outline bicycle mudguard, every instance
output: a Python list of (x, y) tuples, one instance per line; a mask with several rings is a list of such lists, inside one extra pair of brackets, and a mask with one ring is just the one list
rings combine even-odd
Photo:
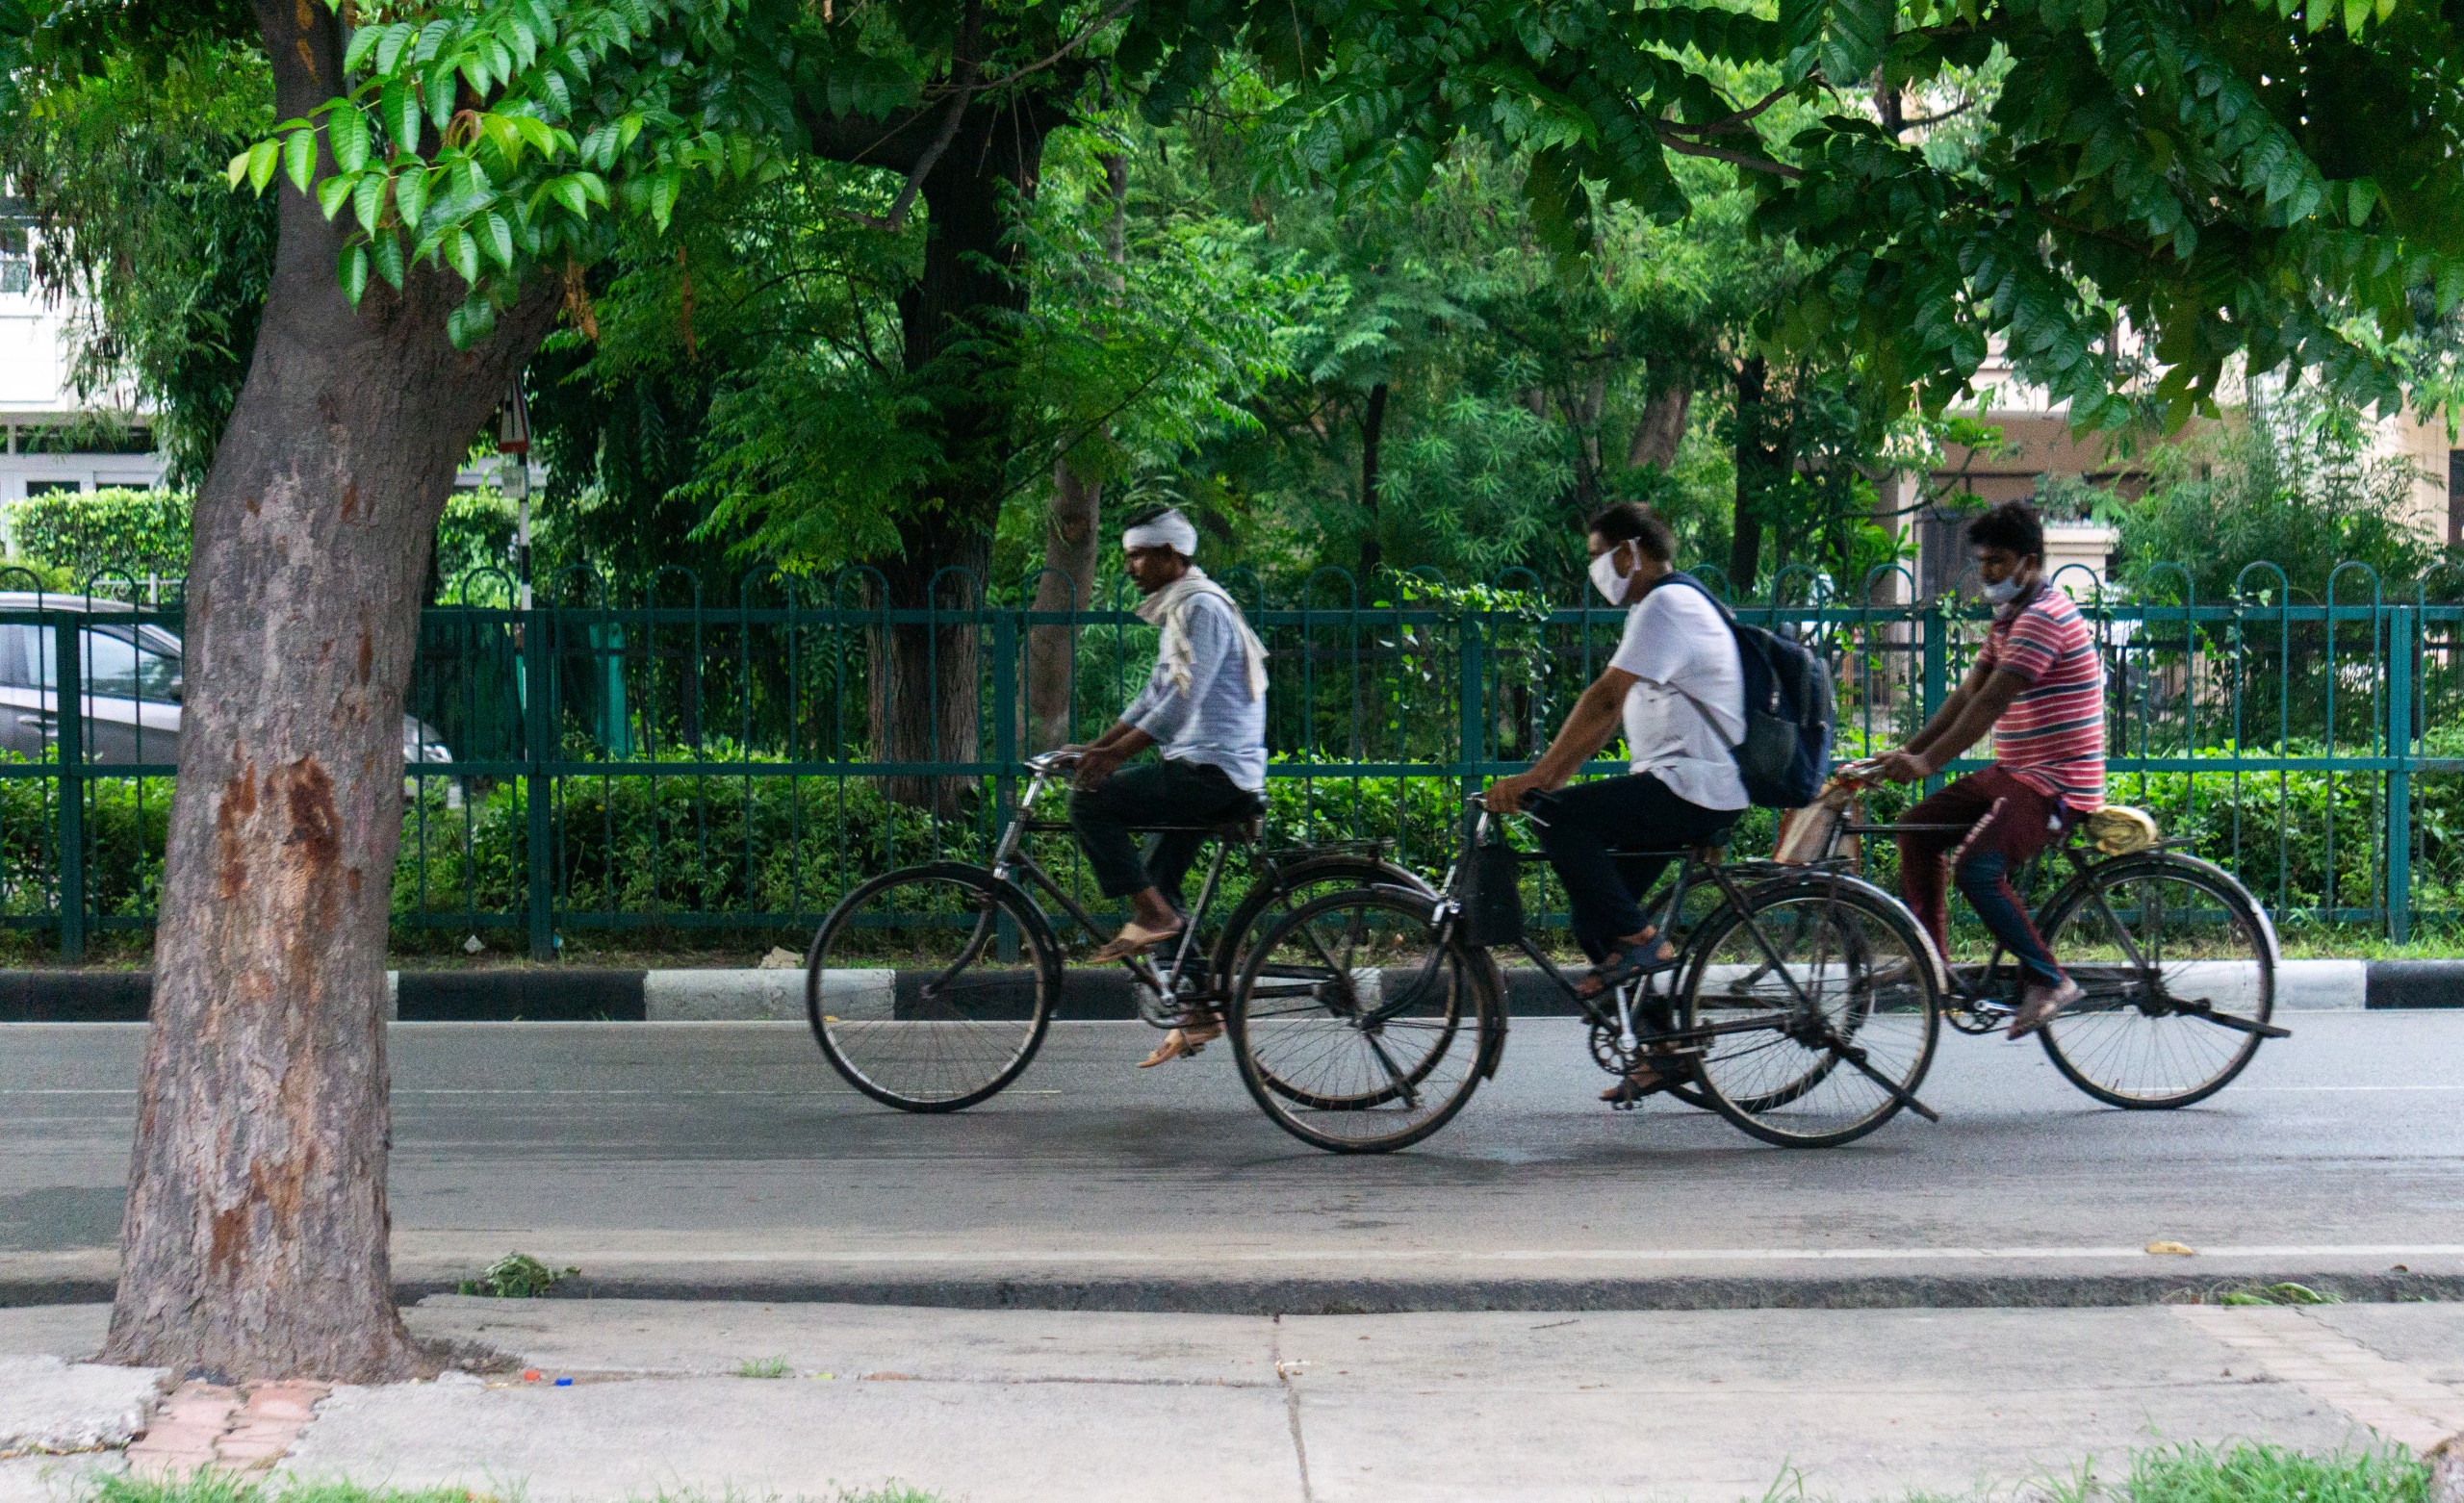
[(2280, 973), (2283, 961), (2280, 944), (2272, 917), (2265, 905), (2231, 873), (2216, 863), (2197, 856), (2169, 850), (2144, 852), (2094, 861), (2076, 873), (2030, 915), (2042, 933), (2047, 917), (2083, 891), (2092, 877), (2118, 868), (2151, 867), (2159, 869), (2188, 865), (2241, 895), (2254, 917), (2262, 936), (2271, 969)]
[[(1938, 992), (1946, 1002), (1959, 995), (1951, 967), (1927, 931), (1899, 896), (1861, 876), (1844, 872), (1828, 873), (1795, 869), (1740, 884), (1740, 895), (1750, 902), (1763, 894), (1792, 889), (1818, 891), (1851, 889), (1898, 910), (1906, 918), (1912, 933), (1918, 938), (1935, 976)], [(1706, 938), (1699, 924), (1680, 958), (1679, 976), (1690, 974), (1684, 967), (1697, 959), (1696, 951)]]
[(1040, 955), (1051, 956), (1055, 973), (1049, 980), (1059, 985), (1064, 953), (1049, 916), (1029, 889), (986, 868), (963, 862), (938, 861), (892, 870), (857, 885), (840, 898), (817, 927), (805, 955), (808, 1011), (818, 1011), (821, 981), (818, 966), (823, 939), (832, 932), (842, 912), (881, 888), (910, 879), (926, 879), (964, 880), (1006, 897), (1015, 897), (1029, 915)]
[(1240, 946), (1263, 915), (1251, 915), (1252, 905), (1265, 905), (1301, 886), (1349, 870), (1361, 876), (1352, 885), (1406, 890), (1424, 898), (1435, 896), (1435, 890), (1410, 869), (1365, 852), (1328, 851), (1322, 854), (1276, 865), (1274, 884), (1264, 891), (1253, 887), (1232, 909), (1209, 955), (1216, 977), (1228, 978), (1237, 974)]

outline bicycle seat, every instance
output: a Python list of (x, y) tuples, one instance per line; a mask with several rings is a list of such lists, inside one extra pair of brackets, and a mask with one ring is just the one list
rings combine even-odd
[(1247, 844), (1260, 838), (1268, 801), (1263, 793), (1247, 793), (1243, 799), (1202, 821), (1143, 824), (1129, 827), (1139, 832), (1199, 831), (1235, 844)]

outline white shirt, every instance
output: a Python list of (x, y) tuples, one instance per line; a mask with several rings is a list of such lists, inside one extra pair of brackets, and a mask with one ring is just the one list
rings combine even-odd
[(1739, 651), (1729, 627), (1704, 592), (1682, 581), (1670, 581), (1654, 590), (1630, 610), (1624, 633), (1608, 666), (1636, 675), (1622, 708), (1631, 773), (1656, 775), (1676, 796), (1708, 810), (1740, 810), (1750, 803), (1731, 749), (1744, 737), (1744, 684)]

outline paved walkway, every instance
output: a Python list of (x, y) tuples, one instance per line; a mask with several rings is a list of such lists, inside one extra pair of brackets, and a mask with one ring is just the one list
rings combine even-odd
[[(2246, 1437), (2320, 1449), (2386, 1438), (2422, 1448), (2464, 1428), (2464, 1305), (2031, 1310), (1864, 1310), (1424, 1314), (1296, 1317), (933, 1310), (819, 1305), (434, 1298), (410, 1312), (420, 1334), (490, 1343), (538, 1372), (277, 1397), (279, 1405), (191, 1386), (158, 1422), (193, 1461), (201, 1444), (230, 1451), (221, 1463), (398, 1486), (449, 1483), (541, 1503), (678, 1495), (822, 1498), (896, 1480), (968, 1503), (1018, 1500), (1516, 1500), (1754, 1499), (1793, 1472), (1810, 1497), (1852, 1499), (1976, 1492), (2091, 1465), (2114, 1475), (2135, 1446)], [(0, 1364), (84, 1354), (100, 1338), (100, 1307), (0, 1312)], [(150, 1433), (131, 1452), (0, 1461), (0, 1500), (62, 1499), (92, 1466), (141, 1465), (170, 1446)], [(0, 1366), (0, 1425), (95, 1368)], [(315, 1403), (276, 1462), (246, 1423)]]

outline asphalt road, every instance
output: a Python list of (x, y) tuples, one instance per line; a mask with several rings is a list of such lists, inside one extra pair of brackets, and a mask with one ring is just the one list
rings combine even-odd
[[(2045, 1281), (2093, 1284), (2319, 1274), (2427, 1276), (2464, 1293), (2464, 1011), (2283, 1014), (2295, 1037), (2268, 1045), (2239, 1084), (2205, 1105), (2174, 1113), (2127, 1113), (2097, 1107), (2064, 1083), (2035, 1046), (1948, 1035), (1924, 1092), (1942, 1123), (1904, 1117), (1847, 1149), (1795, 1153), (1757, 1144), (1715, 1117), (1664, 1103), (1612, 1114), (1572, 1023), (1519, 1020), (1498, 1079), (1438, 1137), (1391, 1158), (1329, 1158), (1284, 1136), (1249, 1102), (1222, 1047), (1164, 1070), (1133, 1070), (1154, 1036), (1140, 1024), (1063, 1024), (1016, 1088), (970, 1113), (916, 1118), (878, 1108), (835, 1080), (802, 1027), (759, 1024), (398, 1025), (393, 1036), (397, 1112), (392, 1201), (398, 1274), (415, 1283), (461, 1276), (511, 1248), (579, 1267), (601, 1290), (1216, 1309), (1921, 1300), (1934, 1280), (2015, 1301), (2050, 1300)], [(0, 1031), (0, 1289), (110, 1275), (142, 1032), (132, 1025), (12, 1025)], [(2195, 1249), (2189, 1258), (2145, 1251), (2156, 1240)]]

